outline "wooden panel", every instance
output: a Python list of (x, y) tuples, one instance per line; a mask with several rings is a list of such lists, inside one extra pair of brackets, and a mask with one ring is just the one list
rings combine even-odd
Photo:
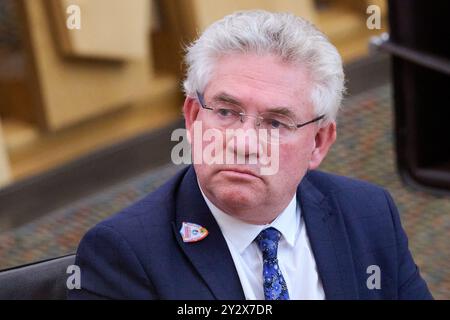
[(36, 116), (31, 109), (32, 101), (26, 79), (27, 76), (25, 68), (26, 60), (22, 52), (19, 51), (7, 52), (2, 53), (0, 49), (0, 117), (7, 118), (14, 118), (31, 123), (35, 122)]
[(51, 33), (52, 32), (43, 0), (22, 0), (26, 25), (25, 27), (28, 40), (28, 51), (32, 64), (32, 74), (29, 78), (34, 88), (34, 94), (42, 120), (44, 128), (51, 130), (55, 130), (103, 113), (141, 98), (149, 94), (152, 89), (152, 75), (151, 56), (149, 48), (149, 36), (142, 40), (147, 47), (145, 56), (139, 59), (128, 60), (123, 63), (116, 63), (100, 61), (68, 59), (60, 54)]
[(226, 15), (238, 10), (261, 9), (278, 12), (290, 12), (309, 20), (314, 21), (315, 14), (313, 0), (246, 0), (217, 0), (213, 1), (209, 0), (191, 0), (197, 21), (197, 25), (202, 31), (210, 24)]
[[(140, 58), (145, 57), (147, 52), (144, 39), (148, 37), (150, 10), (151, 0), (135, 0), (131, 1), (115, 0), (48, 0), (49, 16), (54, 22), (55, 31), (63, 52), (72, 56), (115, 59)], [(68, 29), (66, 25), (67, 16), (67, 8), (71, 5), (77, 5), (80, 9), (81, 29)]]
[(181, 107), (183, 100), (179, 84), (173, 76), (159, 77), (152, 87), (152, 94), (150, 98), (134, 104), (129, 108), (124, 108), (93, 120), (84, 122), (76, 126), (38, 136), (32, 140), (32, 132), (27, 132), (25, 127), (10, 122), (10, 120), (4, 122), (5, 135), (9, 152), (11, 175), (13, 180), (20, 179), (39, 174), (107, 146), (118, 143), (149, 131), (157, 129), (181, 118)]
[(176, 28), (178, 32), (178, 42), (185, 44), (189, 43), (195, 39), (207, 26), (223, 17), (236, 11), (243, 10), (260, 9), (277, 12), (290, 12), (314, 22), (316, 18), (316, 12), (313, 0), (216, 0), (212, 1), (208, 0), (164, 0), (164, 9), (171, 11), (171, 20), (175, 22)]
[(0, 123), (0, 187), (10, 181), (10, 170), (8, 158), (6, 150), (6, 146), (4, 142), (2, 129), (1, 120)]

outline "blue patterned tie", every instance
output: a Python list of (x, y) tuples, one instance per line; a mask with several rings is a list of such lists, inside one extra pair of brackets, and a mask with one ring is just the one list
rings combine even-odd
[(265, 300), (289, 300), (289, 295), (286, 283), (279, 268), (277, 256), (278, 243), (281, 237), (280, 232), (276, 229), (271, 227), (264, 230), (256, 237), (256, 241), (263, 255), (263, 268), (264, 290)]

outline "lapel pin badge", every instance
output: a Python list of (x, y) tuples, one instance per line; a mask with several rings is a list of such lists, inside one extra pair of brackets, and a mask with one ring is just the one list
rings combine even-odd
[(197, 224), (185, 222), (183, 222), (180, 231), (181, 237), (182, 235), (183, 242), (196, 242), (201, 240), (205, 238), (208, 234), (208, 233), (207, 229)]

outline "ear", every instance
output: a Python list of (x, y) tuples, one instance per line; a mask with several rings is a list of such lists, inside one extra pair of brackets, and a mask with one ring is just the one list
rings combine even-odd
[(329, 149), (336, 139), (336, 122), (332, 122), (324, 127), (318, 128), (320, 129), (316, 132), (315, 141), (315, 146), (312, 153), (309, 163), (309, 169), (312, 170), (317, 168), (320, 164), (327, 154)]
[(196, 121), (199, 110), (199, 105), (196, 99), (192, 97), (188, 96), (187, 96), (184, 103), (183, 108), (183, 112), (185, 119), (185, 126), (187, 131), (188, 141), (191, 142), (191, 139), (190, 139), (192, 132), (191, 132), (193, 124)]

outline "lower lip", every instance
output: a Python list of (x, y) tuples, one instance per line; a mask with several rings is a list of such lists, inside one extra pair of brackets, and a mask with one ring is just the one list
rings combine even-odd
[(259, 178), (254, 175), (246, 173), (230, 170), (222, 170), (221, 173), (224, 173), (229, 176), (232, 177), (244, 179), (254, 179)]

